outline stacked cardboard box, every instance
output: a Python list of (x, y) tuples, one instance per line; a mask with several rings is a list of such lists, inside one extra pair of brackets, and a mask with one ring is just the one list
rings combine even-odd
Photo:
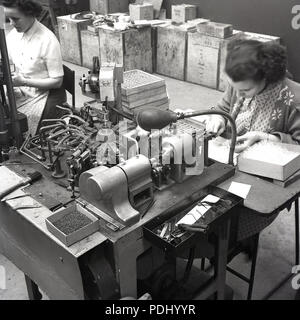
[(197, 15), (197, 7), (194, 5), (184, 4), (180, 4), (182, 5), (172, 5), (172, 21), (176, 23), (185, 23), (186, 21), (195, 19)]
[(207, 21), (209, 22), (202, 23), (197, 26), (197, 30), (199, 33), (214, 37), (221, 38), (223, 39), (231, 36), (233, 32), (233, 26), (229, 24), (217, 23), (218, 22)]
[(154, 18), (154, 11), (153, 6), (154, 5), (145, 3), (146, 4), (130, 4), (129, 7), (129, 11), (130, 17), (132, 21), (139, 20), (153, 20)]
[(90, 10), (104, 15), (106, 14), (120, 12), (128, 12), (129, 1), (127, 0), (89, 0), (90, 4)]
[(141, 110), (149, 108), (157, 108), (161, 110), (168, 110), (169, 106), (169, 99), (167, 93), (166, 87), (165, 80), (161, 78), (148, 73), (144, 72), (140, 70), (132, 70), (124, 72), (124, 81), (122, 85), (122, 107), (125, 113), (134, 114)]

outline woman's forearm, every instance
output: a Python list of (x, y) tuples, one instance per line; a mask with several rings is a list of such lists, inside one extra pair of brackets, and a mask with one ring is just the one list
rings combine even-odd
[(52, 78), (38, 79), (28, 78), (24, 78), (23, 86), (35, 87), (36, 88), (44, 90), (48, 90), (58, 88), (60, 88), (62, 84), (63, 78), (64, 77), (60, 77), (58, 78)]
[(280, 142), (280, 138), (277, 136), (272, 134), (261, 132), (259, 134), (260, 140), (265, 140), (275, 142)]
[(13, 84), (15, 87), (24, 86), (33, 87), (44, 90), (48, 90), (58, 88), (60, 88), (62, 84), (63, 78), (64, 77), (48, 78), (27, 78), (20, 74), (13, 74), (12, 76), (12, 80)]

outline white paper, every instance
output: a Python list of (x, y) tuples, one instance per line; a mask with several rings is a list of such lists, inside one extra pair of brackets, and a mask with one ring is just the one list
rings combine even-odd
[(228, 191), (245, 199), (246, 199), (249, 192), (251, 188), (251, 185), (236, 182), (232, 182), (228, 190)]
[(217, 203), (220, 199), (220, 198), (210, 194), (200, 201), (201, 203), (202, 201), (203, 205), (199, 204), (200, 205), (197, 205), (192, 209), (183, 217), (176, 223), (176, 227), (180, 224), (184, 224), (191, 225), (193, 224), (203, 216), (203, 215), (212, 207), (204, 202), (206, 202)]

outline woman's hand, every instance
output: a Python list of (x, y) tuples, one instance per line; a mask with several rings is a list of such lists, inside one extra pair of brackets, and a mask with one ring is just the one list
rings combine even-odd
[(235, 152), (239, 153), (243, 151), (255, 143), (264, 140), (275, 142), (280, 142), (280, 138), (278, 136), (263, 132), (257, 131), (251, 131), (241, 136), (237, 137), (237, 144), (235, 148)]
[(14, 73), (13, 75), (12, 73), (12, 80), (13, 86), (17, 87), (21, 86), (25, 86), (26, 85), (26, 81), (25, 77), (18, 73)]
[(239, 153), (243, 151), (255, 143), (261, 141), (261, 140), (265, 140), (278, 141), (277, 137), (274, 136), (270, 134), (258, 131), (251, 131), (241, 136), (237, 137), (237, 144), (235, 150), (235, 152)]
[(215, 133), (217, 136), (223, 133), (224, 132), (226, 127), (224, 118), (222, 116), (218, 115), (212, 115), (209, 120), (206, 121), (206, 131), (208, 132)]

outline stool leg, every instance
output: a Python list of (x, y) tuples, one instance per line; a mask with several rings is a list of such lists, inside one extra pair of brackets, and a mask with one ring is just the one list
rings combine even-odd
[(24, 274), (29, 300), (40, 300), (42, 299), (42, 295), (39, 290), (38, 287), (35, 282), (34, 282), (25, 274)]
[(295, 247), (296, 255), (295, 265), (299, 265), (299, 199), (298, 197), (295, 201)]
[(251, 300), (254, 283), (255, 273), (257, 257), (258, 252), (259, 238), (259, 233), (256, 233), (258, 234), (254, 236), (254, 248), (252, 260), (251, 267), (249, 283), (247, 298), (247, 300)]
[(205, 258), (202, 258), (201, 261), (201, 271), (204, 271), (205, 265)]

